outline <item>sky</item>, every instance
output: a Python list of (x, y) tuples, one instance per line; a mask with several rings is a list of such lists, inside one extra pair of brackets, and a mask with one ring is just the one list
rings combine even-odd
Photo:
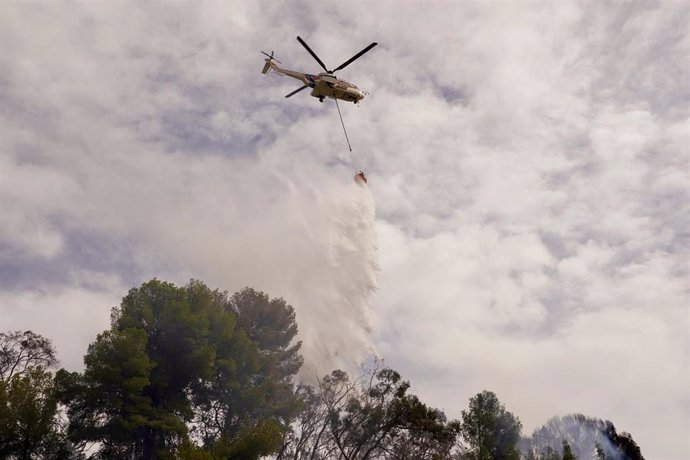
[[(554, 416), (576, 413), (612, 420), (619, 431), (630, 432), (648, 459), (683, 459), (690, 455), (689, 265), (690, 3), (682, 1), (401, 1), (25, 2), (3, 1), (0, 19), (0, 330), (31, 329), (53, 340), (64, 367), (78, 371), (88, 344), (109, 325), (109, 312), (129, 290), (154, 277), (184, 285), (191, 277), (230, 293), (250, 285), (295, 306), (308, 372), (319, 375), (376, 354), (401, 373), (422, 400), (458, 418), (472, 395), (488, 388), (523, 422), (525, 435)], [(305, 91), (286, 100), (283, 96), (302, 85), (291, 78), (261, 74), (263, 51), (272, 52), (289, 69), (318, 74), (319, 67), (294, 38), (301, 36), (331, 69), (375, 40), (379, 46), (337, 74), (371, 94), (359, 105), (340, 103), (353, 150), (349, 154), (333, 101), (319, 102)], [(368, 187), (353, 183), (354, 169), (367, 171)]]

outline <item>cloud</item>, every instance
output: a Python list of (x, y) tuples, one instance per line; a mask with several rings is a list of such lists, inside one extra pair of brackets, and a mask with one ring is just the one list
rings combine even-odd
[[(82, 287), (61, 286), (46, 290), (38, 286), (33, 290), (24, 290), (17, 292), (4, 290), (0, 292), (0, 312), (3, 330), (31, 330), (50, 339), (55, 347), (60, 366), (70, 370), (79, 370), (83, 368), (82, 358), (89, 344), (95, 340), (96, 334), (108, 328), (111, 308), (118, 304), (117, 300), (128, 288), (124, 286), (114, 277), (102, 277), (97, 280), (90, 280), (98, 283), (99, 289), (86, 289)], [(79, 278), (83, 282), (94, 276), (87, 273)]]
[[(3, 172), (0, 194), (9, 211), (0, 228), (0, 240), (8, 257), (6, 297), (1, 309), (9, 327), (45, 327), (33, 319), (50, 294), (61, 298), (55, 308), (93, 309), (92, 316), (103, 312), (103, 291), (112, 296), (107, 312), (130, 287), (154, 276), (182, 283), (195, 276), (215, 287), (233, 290), (249, 285), (285, 299), (296, 307), (307, 364), (323, 373), (336, 366), (353, 365), (370, 352), (368, 298), (375, 285), (376, 264), (373, 202), (366, 189), (354, 184), (349, 170), (340, 164), (340, 180), (333, 182), (327, 168), (310, 160), (311, 145), (305, 137), (291, 148), (256, 141), (264, 132), (273, 137), (288, 123), (274, 102), (259, 106), (241, 88), (250, 74), (232, 71), (250, 57), (230, 62), (234, 44), (220, 43), (226, 25), (247, 22), (227, 13), (219, 23), (207, 6), (188, 18), (182, 8), (164, 12), (146, 7), (130, 22), (123, 7), (98, 6), (80, 9), (75, 17), (47, 5), (31, 11), (14, 5), (10, 14), (17, 23), (6, 30), (7, 42), (15, 51), (6, 55), (9, 77), (1, 97), (10, 102), (1, 113), (9, 135), (3, 138)], [(96, 320), (75, 325), (93, 331), (108, 324)], [(45, 334), (63, 345), (69, 329)], [(251, 82), (258, 80), (260, 64), (251, 59)], [(99, 279), (117, 279), (119, 292)], [(300, 150), (307, 153), (300, 168), (295, 162)], [(185, 35), (185, 46), (177, 44), (179, 34)], [(17, 307), (34, 302), (37, 308)]]
[[(439, 2), (433, 5), (417, 3), (326, 2), (289, 4), (238, 2), (179, 3), (167, 8), (136, 3), (4, 5), (0, 28), (0, 207), (0, 310), (3, 328), (32, 328), (54, 339), (65, 365), (77, 366), (88, 342), (107, 325), (107, 312), (128, 289), (154, 276), (184, 284), (191, 276), (228, 291), (250, 285), (295, 304), (305, 347), (321, 367), (354, 361), (373, 347), (414, 386), (420, 396), (457, 417), (470, 396), (483, 389), (493, 390), (524, 421), (527, 432), (553, 415), (574, 411), (612, 420), (620, 430), (630, 431), (648, 457), (684, 458), (683, 430), (688, 420), (687, 304), (689, 115), (687, 105), (688, 6), (680, 2), (546, 3)], [(313, 72), (319, 67), (294, 39), (300, 34), (328, 65), (335, 66), (374, 40), (380, 45), (338, 74), (372, 93), (360, 107), (340, 105), (355, 152), (348, 154), (333, 104), (320, 104), (304, 93), (285, 102), (283, 96), (300, 85), (291, 79), (260, 75), (262, 50), (271, 51), (288, 67)], [(352, 168), (367, 170), (372, 196), (352, 183)], [(377, 272), (376, 245), (380, 262), (379, 289), (373, 298)], [(74, 330), (51, 326), (68, 319)], [(348, 357), (334, 355), (343, 348), (352, 351)]]

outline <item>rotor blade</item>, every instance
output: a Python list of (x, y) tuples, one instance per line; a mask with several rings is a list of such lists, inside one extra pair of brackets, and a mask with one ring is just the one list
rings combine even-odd
[(260, 52), (262, 53), (271, 59), (281, 64), (281, 62), (277, 60), (277, 59), (273, 57), (273, 51), (270, 56), (269, 54), (263, 51)]
[(320, 59), (302, 39), (298, 36), (297, 35), (297, 40), (301, 43), (312, 56), (321, 66), (325, 71), (330, 73), (323, 62)]
[(285, 96), (285, 98), (288, 98), (301, 91), (308, 87), (309, 87), (309, 85), (305, 85), (301, 87)]
[(331, 72), (334, 72), (340, 70), (344, 68), (360, 57), (371, 49), (378, 44), (376, 43), (378, 42), (374, 42), (368, 46), (364, 49), (342, 64), (336, 68)]

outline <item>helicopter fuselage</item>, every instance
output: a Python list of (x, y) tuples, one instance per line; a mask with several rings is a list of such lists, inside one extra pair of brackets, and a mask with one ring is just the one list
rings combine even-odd
[(366, 93), (353, 84), (338, 78), (334, 75), (329, 73), (311, 74), (304, 73), (283, 68), (277, 65), (273, 59), (265, 59), (266, 63), (262, 72), (265, 74), (272, 70), (277, 74), (291, 77), (300, 81), (305, 85), (312, 88), (310, 95), (317, 98), (322, 101), (326, 98), (338, 99), (350, 102), (358, 103), (365, 97)]

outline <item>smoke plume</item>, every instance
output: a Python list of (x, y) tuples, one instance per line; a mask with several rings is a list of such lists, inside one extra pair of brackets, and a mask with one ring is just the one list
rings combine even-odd
[(247, 175), (254, 179), (247, 184), (236, 181), (227, 186), (226, 195), (234, 196), (233, 204), (222, 210), (224, 223), (218, 223), (218, 213), (204, 228), (215, 228), (214, 232), (200, 239), (198, 234), (184, 230), (177, 242), (167, 241), (159, 252), (175, 247), (174, 260), (163, 261), (160, 265), (185, 267), (189, 272), (173, 273), (172, 277), (181, 281), (192, 277), (200, 278), (212, 286), (235, 291), (247, 286), (266, 292), (271, 297), (282, 297), (295, 308), (305, 365), (302, 372), (305, 379), (330, 372), (333, 368), (353, 369), (374, 351), (370, 336), (370, 298), (377, 287), (378, 260), (374, 226), (375, 204), (367, 185), (357, 183), (348, 175), (311, 170), (307, 178), (293, 173), (278, 173), (271, 167), (271, 172), (246, 170)]
[(643, 459), (640, 449), (628, 433), (617, 433), (615, 427), (612, 422), (588, 417), (580, 414), (572, 414), (562, 417), (554, 417), (541, 427), (535, 430), (530, 438), (523, 439), (520, 446), (525, 457), (533, 456), (537, 458), (550, 450), (562, 455), (564, 440), (570, 445), (576, 458), (583, 459), (597, 459), (603, 454), (605, 459), (616, 460), (636, 460)]

